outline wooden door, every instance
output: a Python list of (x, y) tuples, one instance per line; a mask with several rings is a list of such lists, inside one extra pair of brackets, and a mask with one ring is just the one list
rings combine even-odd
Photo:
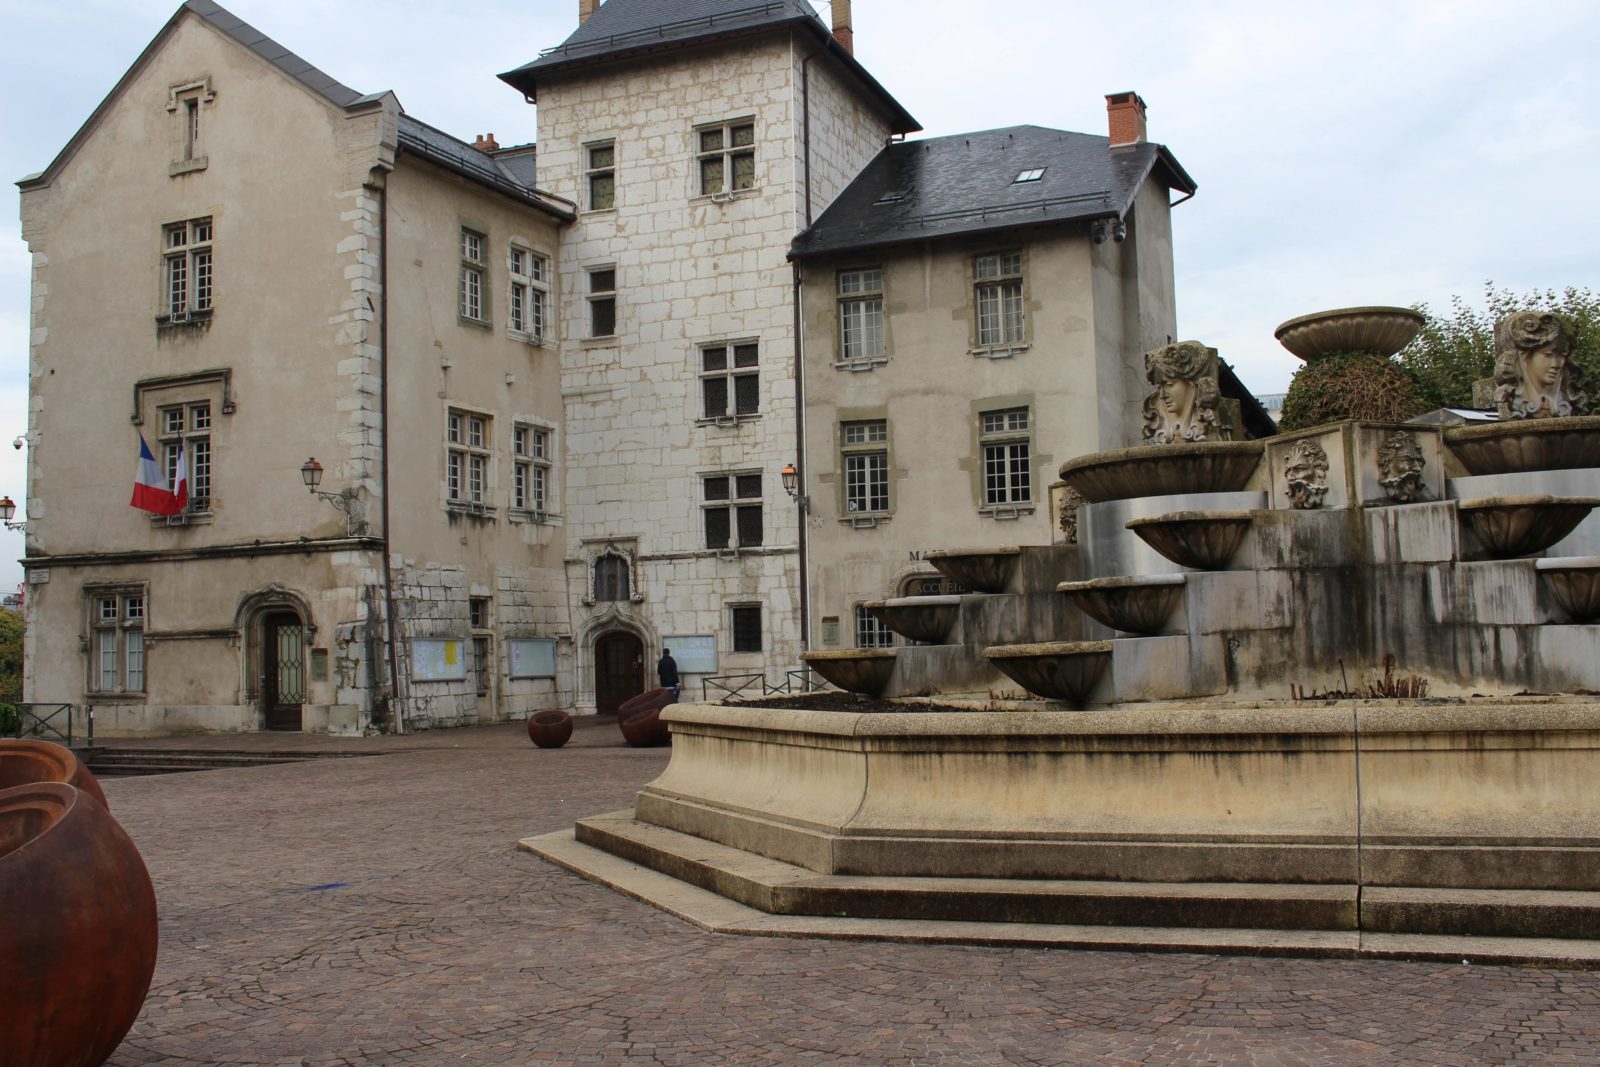
[(304, 642), (304, 629), (298, 616), (291, 612), (274, 612), (263, 619), (262, 648), (262, 677), (261, 696), (268, 730), (298, 731), (302, 729), (302, 709), (305, 697)]
[(644, 691), (644, 648), (640, 637), (624, 632), (615, 632), (601, 636), (595, 643), (595, 686), (597, 711), (601, 714), (613, 714), (622, 703)]

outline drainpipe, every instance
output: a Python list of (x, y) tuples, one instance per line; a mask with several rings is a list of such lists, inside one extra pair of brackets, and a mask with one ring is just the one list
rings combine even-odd
[(811, 167), (810, 114), (809, 103), (809, 66), (820, 50), (814, 50), (802, 62), (803, 160), (804, 199), (805, 207), (805, 223), (808, 228), (813, 222)]
[[(794, 379), (796, 402), (797, 491), (803, 501), (807, 498), (805, 414), (805, 404), (803, 364), (804, 352), (802, 329), (802, 268), (797, 262), (793, 267), (794, 345)], [(809, 650), (808, 507), (798, 507), (798, 564), (800, 572), (799, 595), (802, 651)]]
[(387, 635), (387, 663), (390, 685), (390, 718), (394, 733), (404, 733), (405, 724), (401, 709), (397, 659), (397, 636), (391, 560), (391, 493), (390, 464), (388, 310), (387, 266), (388, 262), (387, 195), (386, 185), (374, 188), (378, 198), (380, 253), (379, 276), (380, 413), (381, 447), (380, 475), (382, 490), (382, 537), (384, 600)]

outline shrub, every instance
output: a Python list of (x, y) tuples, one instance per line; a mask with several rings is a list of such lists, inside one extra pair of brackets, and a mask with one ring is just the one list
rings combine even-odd
[(6, 703), (0, 703), (0, 737), (16, 737), (20, 735), (22, 727), (22, 716), (20, 710), (14, 705)]
[(1380, 355), (1359, 352), (1330, 354), (1309, 362), (1297, 371), (1286, 395), (1280, 427), (1282, 431), (1292, 431), (1346, 419), (1382, 422), (1402, 422), (1431, 409), (1411, 377), (1398, 365)]

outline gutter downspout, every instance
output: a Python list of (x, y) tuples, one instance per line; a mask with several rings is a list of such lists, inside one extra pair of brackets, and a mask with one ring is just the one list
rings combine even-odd
[(821, 50), (814, 50), (802, 61), (803, 162), (804, 197), (805, 211), (805, 223), (808, 228), (813, 223), (813, 211), (811, 169), (810, 111), (809, 104), (809, 65)]
[(381, 469), (380, 474), (383, 496), (382, 510), (383, 532), (382, 540), (383, 562), (384, 602), (387, 632), (387, 654), (390, 689), (390, 718), (394, 733), (404, 733), (405, 727), (400, 698), (397, 659), (397, 625), (395, 613), (391, 559), (391, 490), (390, 467), (388, 304), (387, 268), (388, 262), (387, 190), (385, 185), (374, 190), (378, 193), (380, 254), (379, 273), (380, 294), (379, 303)]
[(794, 347), (794, 380), (796, 400), (796, 429), (797, 455), (795, 460), (798, 476), (798, 563), (800, 571), (799, 597), (802, 653), (810, 649), (809, 610), (808, 524), (809, 505), (801, 502), (808, 500), (806, 470), (805, 400), (803, 367), (804, 349), (802, 331), (802, 267), (797, 263), (793, 264)]

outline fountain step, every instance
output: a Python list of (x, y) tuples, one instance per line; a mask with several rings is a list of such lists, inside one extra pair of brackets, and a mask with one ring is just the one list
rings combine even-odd
[[(803, 923), (805, 935), (822, 934), (815, 922), (857, 923), (945, 924), (946, 934), (926, 939), (992, 942), (1006, 928), (1020, 941), (1093, 947), (1157, 948), (1188, 944), (1196, 951), (1322, 953), (1336, 938), (1361, 933), (1361, 947), (1416, 954), (1466, 936), (1475, 939), (1472, 951), (1454, 950), (1454, 958), (1481, 957), (1489, 948), (1508, 959), (1580, 958), (1600, 965), (1600, 893), (1253, 883), (1169, 883), (831, 876), (638, 821), (626, 810), (583, 820), (575, 830), (521, 842), (523, 848), (593, 879), (622, 888), (624, 880), (654, 889), (626, 888), (633, 895), (705, 925), (702, 919), (668, 903), (706, 891), (700, 907), (727, 916), (746, 909), (746, 932), (780, 932), (771, 922)], [(858, 931), (835, 936), (887, 936), (881, 927), (858, 925)]]

